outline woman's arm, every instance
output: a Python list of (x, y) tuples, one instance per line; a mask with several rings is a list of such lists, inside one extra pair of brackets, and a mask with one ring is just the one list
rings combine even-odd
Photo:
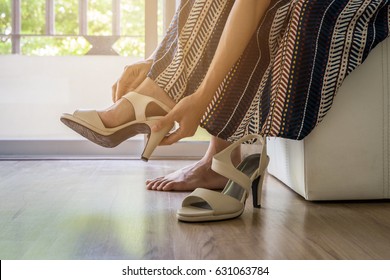
[(240, 57), (257, 28), (260, 21), (269, 5), (270, 0), (236, 0), (229, 15), (214, 56), (207, 73), (203, 81), (195, 93), (182, 99), (164, 118), (153, 127), (153, 131), (158, 131), (162, 127), (175, 121), (179, 123), (180, 127), (161, 142), (162, 145), (168, 145), (174, 143), (183, 138), (193, 136), (196, 130), (199, 125), (200, 121), (218, 88), (229, 71)]

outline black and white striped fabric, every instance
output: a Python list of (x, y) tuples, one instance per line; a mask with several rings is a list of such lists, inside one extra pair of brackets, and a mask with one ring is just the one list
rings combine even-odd
[[(389, 27), (390, 10), (389, 1), (381, 0), (272, 0), (266, 14), (245, 51), (221, 84), (201, 123), (211, 134), (226, 140), (234, 141), (248, 134), (256, 133), (268, 136), (275, 136), (292, 139), (303, 139), (321, 122), (331, 107), (335, 96), (345, 77), (364, 61), (375, 46), (389, 36)], [(159, 47), (149, 76), (176, 101), (194, 92), (201, 82), (209, 67), (230, 11), (235, 0), (182, 0), (166, 36)]]

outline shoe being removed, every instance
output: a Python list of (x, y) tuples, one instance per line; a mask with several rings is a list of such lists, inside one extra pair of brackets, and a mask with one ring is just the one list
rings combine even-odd
[[(266, 153), (266, 143), (264, 138), (258, 135), (247, 135), (217, 154), (213, 157), (212, 168), (213, 170), (229, 179), (225, 187), (222, 192), (214, 191), (202, 188), (197, 188), (188, 196), (183, 200), (181, 209), (177, 210), (177, 217), (179, 221), (194, 222), (215, 221), (235, 218), (239, 216), (243, 213), (245, 206), (245, 202), (250, 192), (252, 186), (253, 204), (254, 207), (259, 208), (261, 204), (261, 198), (262, 186), (264, 179), (264, 174), (269, 162), (269, 158)], [(231, 161), (231, 152), (240, 144), (254, 138), (259, 139), (262, 144), (262, 150), (261, 154), (253, 154), (247, 157), (235, 168)]]
[(60, 119), (67, 126), (89, 140), (101, 146), (109, 148), (115, 147), (127, 139), (139, 134), (148, 134), (149, 136), (143, 152), (141, 158), (146, 161), (148, 160), (154, 150), (165, 136), (172, 128), (174, 124), (168, 127), (163, 128), (157, 132), (152, 132), (151, 128), (156, 121), (163, 117), (161, 116), (153, 116), (149, 117), (145, 114), (147, 106), (151, 103), (156, 103), (161, 109), (167, 113), (171, 110), (169, 107), (157, 100), (151, 97), (139, 94), (135, 92), (130, 92), (122, 97), (128, 100), (132, 105), (134, 109), (136, 118), (135, 120), (113, 128), (106, 128), (100, 118), (96, 110), (78, 110), (71, 114), (63, 114)]

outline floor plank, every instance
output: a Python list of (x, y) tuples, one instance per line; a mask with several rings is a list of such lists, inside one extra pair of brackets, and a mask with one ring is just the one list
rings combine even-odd
[(229, 221), (194, 224), (177, 222), (175, 214), (187, 192), (164, 192), (146, 191), (144, 181), (173, 171), (192, 162), (188, 161), (151, 161), (147, 163), (135, 160), (91, 160), (87, 161), (0, 161), (0, 259), (286, 259), (390, 259), (390, 204), (386, 201), (364, 202), (307, 202), (271, 176), (267, 176), (264, 188), (262, 209), (253, 209), (249, 200), (244, 213), (241, 217)]

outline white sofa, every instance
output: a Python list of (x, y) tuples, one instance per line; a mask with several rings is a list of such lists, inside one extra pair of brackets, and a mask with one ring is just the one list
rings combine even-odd
[(275, 138), (268, 138), (268, 153), (271, 159), (268, 172), (277, 178), (289, 187), (308, 200), (350, 200), (373, 199), (390, 199), (390, 156), (389, 152), (390, 144), (390, 44), (389, 40), (385, 40), (373, 50), (365, 62), (347, 77), (334, 100), (333, 106), (321, 124), (315, 128), (313, 132), (302, 141), (298, 141)]

